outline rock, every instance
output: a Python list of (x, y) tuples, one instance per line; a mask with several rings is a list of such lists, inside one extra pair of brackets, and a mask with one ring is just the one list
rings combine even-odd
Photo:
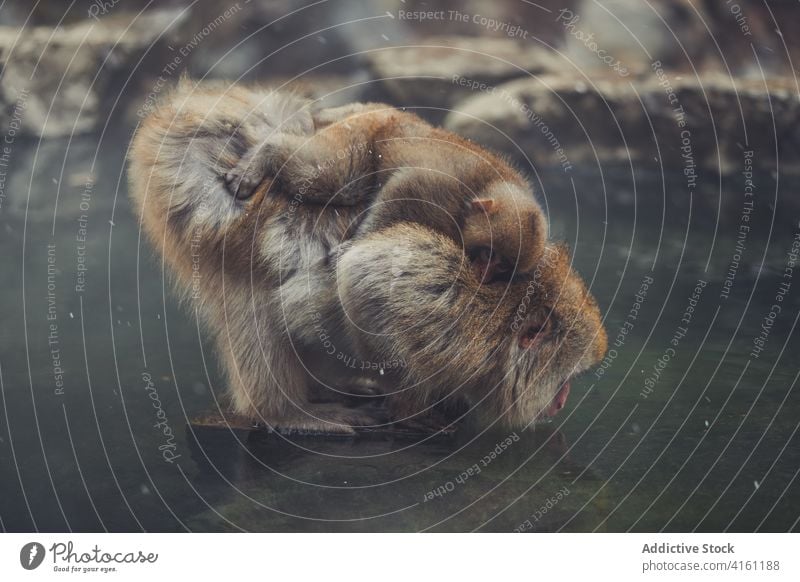
[(481, 90), (481, 83), (486, 88), (523, 75), (556, 72), (564, 66), (558, 55), (528, 40), (502, 38), (447, 36), (438, 36), (416, 41), (413, 46), (391, 48), (375, 50), (367, 54), (368, 64), (373, 76), (381, 85), (386, 94), (399, 103), (408, 106), (448, 107), (464, 97)]
[(720, 74), (705, 73), (701, 81), (694, 77), (652, 72), (648, 77), (625, 79), (610, 76), (588, 80), (571, 76), (551, 75), (533, 79), (520, 79), (499, 86), (493, 91), (471, 96), (457, 105), (443, 122), (448, 129), (520, 158), (528, 157), (537, 164), (560, 165), (568, 172), (574, 165), (632, 161), (651, 169), (658, 169), (658, 159), (666, 167), (682, 168), (689, 178), (695, 167), (725, 174), (743, 170), (743, 150), (754, 150), (753, 169), (776, 171), (776, 137), (782, 171), (800, 172), (800, 100), (792, 79), (774, 78), (767, 81), (729, 78)]
[(116, 81), (136, 72), (138, 59), (156, 44), (168, 39), (166, 32), (175, 28), (183, 19), (185, 12), (175, 9), (155, 9), (139, 15), (120, 13), (98, 20), (90, 19), (63, 27), (38, 26), (30, 28), (0, 27), (0, 63), (4, 69), (0, 83), (0, 100), (3, 110), (2, 128), (6, 129), (16, 118), (17, 126), (16, 134), (49, 137), (70, 135), (93, 130), (102, 122), (116, 99), (112, 93)]

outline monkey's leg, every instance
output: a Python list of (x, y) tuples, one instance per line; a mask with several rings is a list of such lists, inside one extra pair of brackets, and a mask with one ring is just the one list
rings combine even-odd
[(239, 200), (249, 199), (254, 193), (258, 185), (268, 176), (273, 173), (272, 169), (277, 163), (279, 159), (280, 141), (284, 135), (276, 132), (273, 136), (261, 143), (241, 157), (235, 166), (225, 173), (224, 180), (229, 193)]
[(230, 192), (240, 199), (249, 198), (266, 176), (274, 177), (278, 191), (293, 196), (299, 195), (303, 201), (314, 204), (354, 205), (366, 202), (374, 190), (375, 177), (374, 173), (378, 157), (374, 142), (397, 112), (387, 106), (355, 104), (321, 112), (318, 132), (312, 136), (275, 132), (269, 135), (255, 148), (246, 154), (234, 168), (224, 176)]
[(236, 166), (226, 174), (225, 180), (230, 192), (240, 199), (249, 198), (265, 177), (273, 177), (273, 188), (282, 194), (301, 197), (303, 201), (313, 204), (353, 205), (364, 202), (368, 197), (372, 187), (373, 177), (370, 171), (373, 164), (372, 138), (367, 131), (348, 131), (338, 125), (330, 127), (311, 137), (279, 133), (274, 133), (268, 137), (256, 148), (244, 156)]
[[(353, 434), (357, 426), (379, 426), (385, 423), (385, 410), (368, 407), (350, 408), (339, 402), (310, 402), (309, 397), (309, 378), (302, 364), (288, 347), (277, 341), (264, 345), (262, 349), (237, 350), (236, 357), (227, 339), (221, 338), (220, 346), (225, 364), (234, 411), (279, 432), (304, 432)], [(231, 338), (233, 344), (237, 338)]]

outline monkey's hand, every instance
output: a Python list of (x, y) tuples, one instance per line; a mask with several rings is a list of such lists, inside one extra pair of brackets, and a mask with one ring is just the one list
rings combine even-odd
[(243, 200), (250, 198), (254, 193), (256, 189), (267, 176), (274, 175), (274, 169), (277, 164), (278, 150), (273, 140), (267, 140), (244, 155), (234, 167), (223, 176), (227, 188), (231, 195), (238, 199)]
[(260, 414), (258, 418), (259, 424), (266, 426), (272, 431), (284, 434), (334, 434), (351, 435), (356, 434), (358, 428), (382, 428), (390, 423), (385, 410), (371, 406), (348, 407), (341, 403), (304, 403), (301, 410), (296, 410), (278, 415)]

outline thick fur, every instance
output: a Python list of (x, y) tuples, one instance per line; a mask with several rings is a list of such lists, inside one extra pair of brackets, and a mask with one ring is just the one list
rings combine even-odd
[[(312, 111), (309, 102), (294, 94), (216, 84), (194, 84), (184, 79), (139, 126), (130, 153), (130, 193), (145, 230), (175, 276), (178, 289), (209, 326), (225, 369), (233, 410), (281, 429), (349, 432), (351, 425), (383, 422), (371, 407), (348, 408), (339, 397), (342, 392), (361, 391), (365, 384), (385, 379), (394, 418), (423, 412), (440, 398), (467, 398), (485, 420), (499, 418), (512, 427), (530, 422), (544, 410), (564, 381), (603, 357), (606, 340), (596, 304), (569, 265), (565, 249), (548, 244), (532, 274), (503, 283), (483, 284), (457, 239), (422, 220), (393, 218), (384, 224), (361, 192), (342, 205), (308, 203), (308, 192), (325, 187), (325, 170), (303, 178), (302, 183), (262, 180), (249, 198), (231, 196), (230, 182), (243, 176), (235, 169), (271, 135), (310, 137), (322, 126), (341, 118), (341, 110)], [(456, 167), (452, 172), (474, 192), (485, 187), (486, 181)], [(527, 349), (521, 349), (521, 337), (541, 328), (543, 321), (556, 322)], [(353, 147), (342, 154), (356, 170), (364, 153)], [(411, 164), (406, 178), (424, 183), (423, 171)], [(476, 145), (465, 141), (470, 152), (493, 159)], [(502, 164), (505, 182), (520, 181)], [(439, 204), (452, 205), (451, 194), (443, 193)], [(366, 178), (354, 172), (350, 185)], [(403, 362), (401, 367), (383, 366), (386, 362)]]
[(311, 136), (273, 131), (227, 175), (231, 191), (246, 198), (264, 178), (275, 179), (273, 192), (291, 192), (304, 183), (303, 198), (306, 203), (343, 205), (373, 203), (369, 214), (361, 226), (361, 232), (370, 232), (401, 222), (413, 221), (445, 234), (464, 247), (470, 257), (487, 282), (531, 271), (541, 257), (547, 236), (546, 220), (526, 181), (502, 159), (469, 141), (442, 129), (433, 127), (414, 114), (377, 103), (351, 105), (322, 111), (314, 115), (316, 132)]
[[(468, 398), (486, 421), (497, 420), (512, 426), (526, 425), (547, 407), (563, 383), (604, 357), (607, 341), (596, 303), (570, 265), (565, 246), (547, 245), (542, 259), (532, 275), (504, 285), (483, 285), (469, 267), (462, 250), (446, 237), (418, 225), (401, 224), (373, 234), (354, 245), (339, 259), (339, 293), (351, 324), (358, 329), (357, 336), (366, 339), (361, 347), (373, 360), (401, 356), (408, 361), (407, 372), (394, 396), (396, 409), (412, 415), (423, 411), (439, 400), (455, 395)], [(534, 346), (523, 349), (521, 339), (532, 328), (549, 328)]]

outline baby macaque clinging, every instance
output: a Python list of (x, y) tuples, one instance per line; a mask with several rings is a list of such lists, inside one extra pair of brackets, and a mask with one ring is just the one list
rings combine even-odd
[(361, 225), (360, 234), (402, 222), (413, 221), (445, 234), (463, 246), (475, 271), (487, 283), (499, 280), (507, 281), (516, 273), (530, 272), (541, 257), (547, 236), (546, 220), (528, 185), (522, 177), (497, 156), (454, 134), (431, 126), (414, 114), (381, 104), (355, 104), (326, 110), (314, 114), (315, 133), (311, 136), (280, 130), (264, 134), (263, 141), (226, 174), (226, 184), (237, 198), (246, 199), (265, 178), (274, 180), (273, 192), (295, 193), (299, 185), (304, 184), (303, 203), (342, 205), (371, 203), (370, 212)]
[[(129, 154), (131, 195), (145, 231), (164, 258), (185, 301), (190, 303), (211, 333), (224, 368), (233, 411), (281, 430), (352, 433), (352, 428), (426, 416), (437, 403), (465, 402), (477, 418), (518, 428), (555, 411), (565, 402), (571, 378), (603, 357), (607, 341), (595, 301), (570, 265), (566, 248), (541, 240), (540, 256), (527, 273), (521, 269), (524, 228), (509, 229), (511, 242), (499, 252), (493, 225), (489, 246), (493, 254), (467, 253), (458, 232), (482, 245), (484, 234), (469, 234), (471, 208), (488, 223), (504, 216), (504, 203), (514, 214), (532, 198), (521, 178), (478, 146), (431, 127), (400, 111), (361, 105), (311, 112), (311, 103), (295, 94), (215, 83), (194, 84), (185, 78), (139, 126)], [(270, 167), (277, 156), (260, 154), (272, 135), (280, 144), (299, 137), (308, 157), (289, 172), (263, 167), (251, 181), (248, 166), (256, 159)], [(347, 394), (379, 391), (389, 408), (349, 405)], [(498, 277), (498, 255), (511, 263), (509, 277)], [(334, 135), (345, 130), (363, 137), (347, 141)], [(397, 137), (409, 146), (390, 147), (382, 142)], [(375, 115), (373, 123), (354, 117), (359, 111)], [(492, 284), (485, 284), (486, 270), (494, 271)], [(403, 361), (403, 366), (385, 367), (381, 362)], [(484, 273), (475, 268), (474, 261), (485, 261)]]

